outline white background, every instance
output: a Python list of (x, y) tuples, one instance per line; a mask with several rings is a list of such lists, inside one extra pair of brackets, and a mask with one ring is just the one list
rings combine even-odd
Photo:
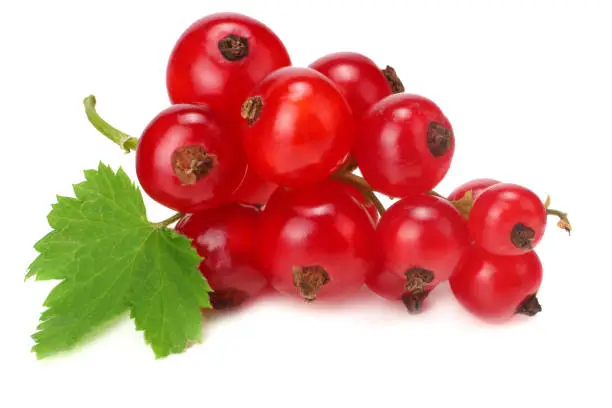
[[(394, 406), (553, 407), (560, 403), (588, 407), (610, 407), (611, 323), (610, 207), (611, 96), (612, 2), (602, 1), (300, 1), (174, 1), (161, 2), (109, 1), (4, 1), (0, 7), (0, 175), (1, 179), (0, 314), (0, 406), (93, 407), (119, 406), (284, 407), (389, 407)], [(268, 298), (245, 310), (209, 321), (202, 343), (184, 354), (157, 361), (127, 317), (94, 341), (59, 357), (38, 362), (30, 352), (32, 333), (51, 283), (22, 282), (28, 265), (37, 255), (31, 246), (49, 230), (45, 218), (57, 194), (72, 195), (71, 184), (82, 181), (82, 171), (102, 161), (133, 173), (133, 155), (127, 156), (90, 127), (83, 113), (81, 99), (93, 92), (98, 98), (99, 112), (111, 122), (136, 136), (153, 116), (168, 105), (165, 87), (165, 64), (173, 43), (189, 24), (208, 13), (227, 10), (239, 11), (264, 21), (283, 39), (296, 65), (306, 65), (326, 53), (344, 50), (363, 52), (381, 65), (394, 65), (409, 91), (433, 98), (452, 120), (458, 143), (451, 171), (437, 190), (445, 194), (461, 182), (477, 177), (491, 177), (527, 185), (543, 197), (551, 193), (554, 206), (569, 212), (576, 231), (569, 237), (554, 227), (554, 220), (538, 250), (546, 270), (540, 296), (544, 311), (533, 319), (518, 319), (504, 326), (481, 324), (458, 306), (446, 285), (439, 288), (430, 298), (430, 310), (419, 316), (408, 316), (401, 305), (388, 302), (366, 292), (340, 306), (306, 305), (291, 299)], [(149, 217), (155, 221), (171, 213), (149, 201)]]

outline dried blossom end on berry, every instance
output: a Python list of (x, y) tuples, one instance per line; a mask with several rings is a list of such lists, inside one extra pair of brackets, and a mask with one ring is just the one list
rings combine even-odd
[(218, 48), (223, 57), (230, 61), (237, 61), (243, 59), (249, 55), (249, 46), (248, 39), (244, 37), (233, 34), (229, 34), (229, 35), (219, 40), (218, 44)]
[(515, 314), (522, 314), (531, 317), (542, 311), (542, 307), (536, 295), (534, 294), (525, 299), (517, 309)]
[(328, 273), (321, 266), (316, 265), (312, 266), (307, 266), (303, 267), (295, 266), (292, 271), (293, 273), (293, 279), (294, 285), (298, 291), (299, 295), (307, 302), (311, 302), (315, 300), (318, 292), (321, 288), (323, 286), (329, 282), (330, 278)]
[(398, 76), (394, 68), (387, 65), (385, 69), (381, 70), (383, 74), (387, 80), (391, 89), (394, 94), (404, 92), (405, 88), (402, 82)]
[(512, 230), (510, 239), (513, 245), (518, 248), (523, 249), (533, 249), (532, 243), (535, 237), (535, 231), (531, 228), (521, 223), (517, 223)]
[(241, 108), (241, 114), (242, 118), (246, 119), (249, 126), (252, 126), (259, 118), (261, 114), (264, 105), (262, 96), (252, 96), (247, 99), (243, 104)]
[(216, 156), (207, 152), (202, 146), (185, 146), (176, 150), (173, 155), (173, 164), (175, 173), (183, 185), (192, 185), (207, 175), (216, 165)]

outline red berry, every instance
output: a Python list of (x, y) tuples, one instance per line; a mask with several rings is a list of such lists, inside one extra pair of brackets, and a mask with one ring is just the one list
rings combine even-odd
[(249, 204), (264, 205), (272, 194), (278, 187), (277, 185), (266, 180), (250, 168), (248, 168), (244, 179), (233, 195), (233, 199), (238, 202)]
[(476, 243), (489, 252), (500, 255), (518, 255), (532, 250), (539, 242), (544, 234), (547, 216), (545, 207), (536, 194), (526, 188), (514, 184), (504, 183), (499, 183), (483, 191), (474, 203), (469, 215), (468, 223), (471, 235)]
[(467, 182), (459, 186), (449, 194), (448, 199), (452, 201), (459, 200), (464, 197), (467, 192), (470, 191), (472, 192), (472, 200), (475, 200), (484, 190), (493, 185), (500, 183), (501, 182), (493, 179), (484, 178), (479, 179), (475, 179)]
[(450, 286), (455, 296), (464, 307), (474, 314), (482, 318), (495, 321), (507, 320), (517, 313), (524, 314), (531, 316), (542, 310), (536, 296), (542, 280), (542, 266), (537, 254), (533, 251), (517, 256), (502, 256), (492, 254), (474, 244), (465, 254), (454, 273), (450, 279)]
[(237, 306), (261, 292), (267, 286), (267, 280), (257, 264), (255, 246), (260, 218), (260, 212), (254, 207), (237, 204), (231, 204), (224, 206), (188, 215), (179, 222), (176, 227), (177, 231), (192, 239), (192, 244), (197, 251), (204, 259), (200, 265), (200, 271), (206, 278), (214, 291), (210, 295), (213, 308), (218, 309)]
[(313, 62), (310, 67), (320, 72), (334, 82), (338, 87), (349, 104), (356, 118), (361, 117), (366, 110), (372, 105), (387, 96), (392, 95), (392, 89), (387, 79), (383, 73), (372, 60), (365, 56), (357, 53), (342, 52), (327, 55)]
[(264, 24), (252, 18), (237, 13), (217, 13), (203, 18), (191, 25), (182, 35), (174, 47), (167, 66), (167, 89), (172, 103), (194, 103), (210, 105), (218, 114), (226, 115), (229, 120), (240, 121), (240, 107), (252, 88), (267, 75), (277, 69), (291, 64), (287, 51), (278, 37)]
[(244, 125), (243, 134), (243, 143), (250, 165), (265, 178), (282, 186), (298, 187), (319, 182), (326, 178), (343, 163), (347, 156), (352, 143), (354, 128), (354, 120), (347, 102), (333, 83), (317, 71), (307, 68), (288, 67), (276, 71), (264, 79), (253, 91), (243, 106)]
[(213, 113), (207, 107), (191, 105), (175, 105), (163, 111), (152, 120), (144, 131), (139, 141), (136, 154), (136, 171), (141, 186), (150, 197), (161, 204), (180, 212), (195, 212), (228, 200), (243, 179), (246, 169), (246, 162), (241, 149), (238, 138), (219, 122)]
[(364, 177), (375, 190), (393, 197), (402, 197), (413, 196), (424, 193), (434, 188), (442, 179), (448, 171), (454, 153), (455, 143), (452, 127), (448, 120), (434, 103), (420, 96), (404, 94), (396, 94), (387, 97), (372, 106), (359, 122), (353, 152)]
[(437, 284), (448, 279), (470, 243), (470, 238), (465, 221), (461, 215), (448, 201), (429, 195), (422, 195), (400, 200), (391, 206), (383, 215), (377, 227), (376, 238), (380, 249), (379, 264), (374, 273), (368, 276), (366, 283), (375, 293), (392, 300), (402, 300), (410, 312), (418, 312), (424, 299)]
[(310, 302), (316, 298), (338, 298), (355, 292), (363, 286), (365, 277), (373, 265), (375, 253), (374, 228), (368, 215), (360, 204), (342, 189), (333, 183), (325, 182), (320, 184), (300, 189), (288, 190), (281, 188), (274, 193), (263, 212), (262, 225), (258, 239), (260, 261), (264, 270), (270, 273), (270, 282), (275, 289), (281, 292), (298, 296)]

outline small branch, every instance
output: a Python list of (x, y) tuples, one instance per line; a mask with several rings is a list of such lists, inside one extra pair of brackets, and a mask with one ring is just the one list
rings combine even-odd
[(355, 159), (354, 156), (351, 155), (348, 161), (341, 170), (343, 172), (347, 172), (351, 173), (358, 168), (358, 164)]
[(179, 221), (181, 219), (186, 215), (182, 213), (177, 213), (172, 216), (160, 222), (155, 223), (151, 223), (153, 228), (156, 229), (166, 228), (167, 227), (175, 222)]
[(85, 107), (85, 111), (89, 121), (99, 132), (118, 145), (127, 153), (136, 149), (138, 143), (138, 139), (130, 136), (112, 126), (99, 116), (96, 110), (96, 101), (95, 96), (91, 95), (84, 99), (83, 103)]
[(568, 214), (558, 210), (552, 209), (547, 208), (546, 211), (548, 216), (549, 215), (555, 216), (559, 218), (557, 225), (559, 228), (563, 229), (569, 233), (567, 234), (571, 234), (572, 228), (571, 224), (568, 218)]
[(374, 191), (372, 191), (368, 193), (367, 192), (366, 196), (374, 205), (376, 208), (379, 214), (382, 216), (386, 210), (384, 206), (375, 194)]
[(383, 215), (386, 210), (384, 206), (380, 201), (372, 188), (365, 179), (349, 172), (340, 172), (333, 175), (332, 174), (332, 178), (342, 182), (353, 186), (359, 190), (363, 194), (365, 198), (372, 202), (381, 216)]
[(336, 173), (331, 177), (344, 183), (352, 185), (357, 188), (362, 192), (367, 191), (373, 191), (373, 188), (369, 185), (365, 179), (352, 173), (346, 172), (339, 172), (341, 173)]

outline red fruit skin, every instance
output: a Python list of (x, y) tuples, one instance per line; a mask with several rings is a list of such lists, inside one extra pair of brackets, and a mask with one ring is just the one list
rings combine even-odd
[(392, 94), (391, 88), (383, 73), (371, 59), (361, 54), (349, 52), (340, 52), (327, 55), (313, 62), (310, 67), (320, 72), (334, 82), (338, 87), (350, 106), (353, 113), (356, 118), (360, 118), (368, 108), (385, 97)]
[[(239, 121), (241, 105), (253, 87), (267, 75), (277, 69), (291, 64), (290, 58), (280, 39), (263, 23), (247, 16), (235, 13), (216, 13), (203, 18), (192, 24), (182, 35), (175, 45), (167, 66), (167, 89), (172, 104), (187, 103), (206, 104), (219, 114), (226, 115), (229, 121)], [(222, 55), (218, 47), (219, 41), (230, 34), (238, 35), (247, 39), (249, 52), (247, 56), (239, 60), (231, 61)]]
[[(406, 94), (395, 94), (385, 98), (374, 105), (365, 113), (358, 124), (355, 142), (352, 150), (364, 177), (375, 190), (387, 195), (400, 198), (422, 194), (434, 188), (446, 174), (450, 166), (455, 148), (454, 136), (450, 122), (433, 102), (421, 96)], [(428, 129), (432, 122), (439, 123), (450, 132), (450, 145), (444, 154), (436, 156), (428, 148)]]
[(325, 179), (339, 167), (347, 157), (353, 140), (354, 120), (348, 104), (335, 85), (326, 77), (314, 70), (307, 68), (287, 67), (278, 70), (268, 76), (251, 92), (251, 96), (260, 96), (264, 102), (259, 118), (250, 125), (243, 119), (243, 145), (250, 165), (264, 178), (281, 186), (300, 187), (316, 183)]
[(210, 294), (213, 308), (218, 309), (238, 306), (243, 302), (256, 296), (267, 286), (266, 276), (258, 266), (255, 246), (261, 213), (254, 207), (242, 205), (235, 203), (213, 209), (191, 214), (182, 219), (175, 228), (178, 232), (192, 239), (192, 245), (204, 259), (200, 265), (200, 270), (215, 292)]
[(457, 300), (470, 312), (479, 317), (492, 322), (501, 322), (510, 319), (526, 298), (538, 292), (542, 279), (542, 265), (537, 254), (533, 251), (517, 256), (502, 256), (489, 253), (477, 245), (473, 245), (466, 252), (450, 279), (450, 286)]
[[(163, 205), (179, 212), (190, 213), (214, 206), (228, 200), (244, 178), (246, 167), (246, 161), (240, 146), (239, 140), (215, 115), (211, 110), (203, 106), (181, 104), (169, 107), (157, 115), (146, 127), (139, 141), (136, 153), (136, 173), (143, 190), (154, 200)], [(175, 151), (187, 146), (198, 146), (215, 156), (215, 165), (210, 172), (193, 184), (183, 184), (174, 171), (173, 158)]]
[(448, 201), (429, 195), (421, 195), (415, 197), (405, 198), (393, 204), (383, 215), (377, 227), (376, 238), (380, 248), (379, 263), (373, 273), (369, 275), (366, 281), (367, 286), (380, 296), (393, 300), (399, 300), (406, 292), (404, 288), (406, 281), (405, 272), (414, 267), (426, 269), (434, 273), (434, 280), (423, 288), (428, 292), (450, 277), (465, 251), (470, 247), (470, 238), (465, 221), (460, 214)]
[(292, 271), (294, 266), (320, 265), (328, 272), (330, 279), (317, 293), (317, 299), (340, 299), (357, 291), (363, 286), (366, 275), (374, 265), (376, 252), (374, 237), (374, 228), (368, 215), (357, 201), (335, 184), (326, 182), (317, 185), (301, 189), (288, 190), (281, 188), (274, 193), (263, 213), (262, 221), (258, 243), (260, 262), (264, 270), (268, 272), (271, 285), (280, 292), (294, 296), (300, 297), (299, 292), (294, 285)]
[(272, 194), (278, 187), (277, 185), (266, 180), (254, 171), (248, 167), (247, 168), (246, 175), (239, 187), (233, 194), (233, 199), (238, 202), (256, 205), (265, 205)]
[(474, 203), (469, 215), (468, 226), (474, 241), (484, 249), (494, 254), (501, 255), (519, 255), (532, 250), (528, 248), (519, 248), (513, 244), (511, 239), (512, 231), (516, 224), (522, 224), (532, 229), (535, 234), (531, 244), (531, 248), (535, 247), (543, 237), (545, 230), (547, 218), (546, 209), (536, 194), (524, 187), (508, 183), (499, 183), (483, 191)]
[(501, 182), (496, 180), (487, 178), (482, 178), (469, 181), (461, 185), (456, 188), (449, 194), (448, 199), (452, 201), (458, 200), (464, 197), (467, 192), (470, 191), (472, 192), (472, 200), (478, 199), (477, 198), (485, 189)]

